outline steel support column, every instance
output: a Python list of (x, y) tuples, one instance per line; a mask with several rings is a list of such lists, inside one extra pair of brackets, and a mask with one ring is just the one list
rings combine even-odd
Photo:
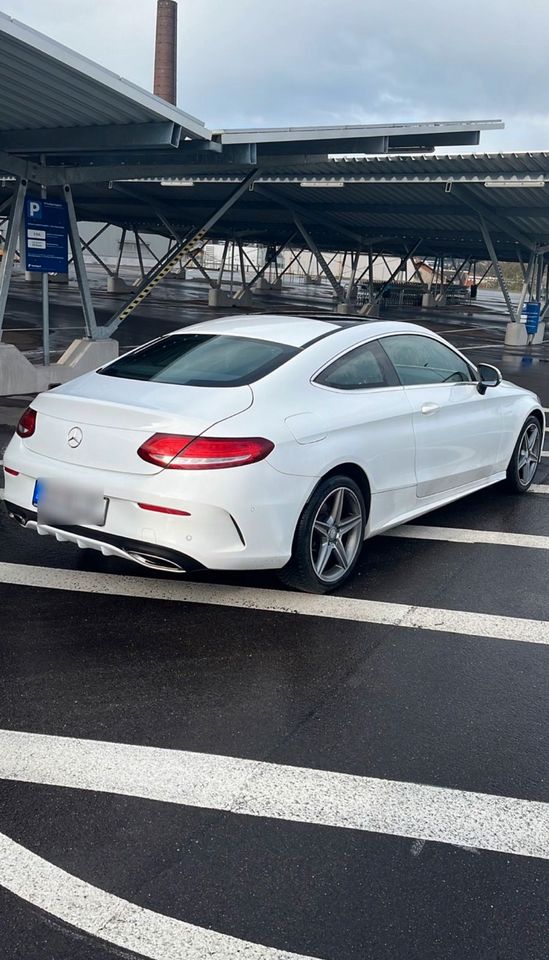
[(247, 292), (249, 292), (255, 283), (264, 276), (274, 260), (275, 260), (291, 241), (295, 235), (295, 232), (293, 232), (278, 248), (274, 248), (271, 256), (266, 255), (265, 263), (262, 266), (251, 280), (241, 286), (236, 292), (234, 296), (234, 300), (239, 300), (243, 298)]
[(78, 225), (71, 188), (65, 184), (64, 193), (68, 211), (69, 235), (73, 256), (74, 263), (83, 310), (86, 333), (89, 338), (98, 339), (98, 330), (92, 298), (79, 235)]
[(422, 241), (418, 240), (410, 250), (406, 251), (405, 255), (401, 259), (398, 265), (390, 275), (387, 281), (382, 286), (371, 302), (369, 302), (362, 307), (359, 312), (360, 315), (367, 315), (368, 311), (372, 304), (380, 302), (384, 292), (390, 285), (396, 276), (406, 264), (407, 260), (412, 256), (420, 245)]
[(324, 257), (318, 247), (316, 243), (308, 232), (300, 218), (294, 214), (294, 221), (298, 229), (310, 250), (314, 255), (317, 262), (322, 271), (325, 275), (333, 289), (339, 303), (344, 300), (344, 292), (341, 285), (337, 280)]
[(12, 198), (12, 204), (3, 256), (0, 265), (0, 341), (2, 337), (3, 325), (14, 261), (21, 224), (24, 204), (27, 188), (27, 180), (20, 180), (15, 193)]
[(497, 256), (484, 216), (480, 216), (479, 219), (482, 235), (501, 289), (503, 295), (506, 303), (511, 320), (514, 322), (518, 322), (518, 317), (515, 311)]
[(151, 272), (136, 290), (131, 300), (116, 313), (108, 324), (101, 328), (99, 332), (102, 337), (109, 338), (155, 288), (170, 272), (177, 261), (193, 251), (196, 246), (202, 243), (207, 233), (241, 197), (250, 187), (259, 174), (259, 170), (255, 167), (243, 180), (216, 211), (210, 216), (199, 230), (193, 232), (191, 236), (179, 242)]

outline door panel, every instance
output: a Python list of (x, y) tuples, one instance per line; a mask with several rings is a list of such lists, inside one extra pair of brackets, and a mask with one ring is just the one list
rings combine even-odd
[(416, 460), (417, 498), (428, 498), (484, 479), (496, 472), (502, 432), (501, 403), (494, 389), (481, 396), (473, 382), (456, 384), (407, 387), (406, 391), (413, 413), (413, 422), (416, 441)]

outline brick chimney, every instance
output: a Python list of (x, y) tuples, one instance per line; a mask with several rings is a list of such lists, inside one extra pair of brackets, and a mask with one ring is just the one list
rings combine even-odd
[(176, 105), (177, 98), (177, 0), (157, 0), (157, 16), (154, 79), (154, 93), (166, 101)]

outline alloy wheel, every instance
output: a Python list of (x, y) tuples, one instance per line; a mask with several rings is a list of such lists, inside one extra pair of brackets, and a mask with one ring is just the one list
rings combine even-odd
[(530, 423), (525, 429), (520, 441), (517, 462), (517, 469), (520, 482), (525, 486), (531, 483), (534, 477), (540, 459), (541, 443), (541, 432), (537, 423)]
[(363, 511), (359, 500), (353, 490), (346, 487), (339, 487), (330, 492), (320, 505), (313, 522), (310, 543), (310, 556), (315, 573), (321, 581), (332, 584), (342, 579), (352, 565), (361, 546), (363, 526)]

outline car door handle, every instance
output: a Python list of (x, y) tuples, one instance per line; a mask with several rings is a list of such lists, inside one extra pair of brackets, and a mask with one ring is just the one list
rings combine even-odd
[(431, 415), (437, 412), (440, 408), (438, 404), (434, 403), (424, 403), (421, 408), (421, 413), (424, 415)]

